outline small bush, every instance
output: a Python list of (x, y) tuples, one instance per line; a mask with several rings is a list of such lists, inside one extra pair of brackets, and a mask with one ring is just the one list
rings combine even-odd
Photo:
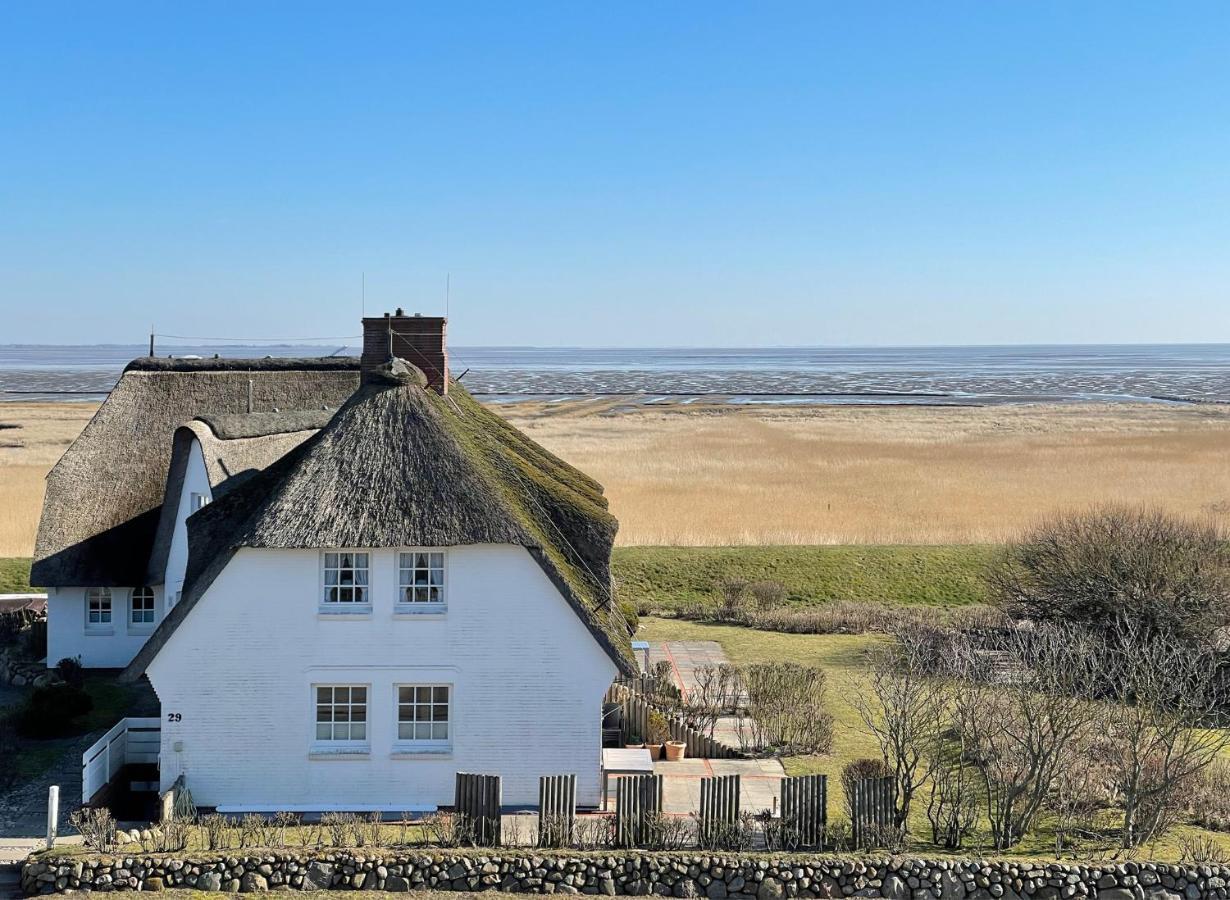
[(116, 849), (117, 828), (109, 810), (105, 808), (85, 808), (74, 810), (69, 817), (69, 822), (82, 836), (84, 842), (87, 847), (100, 853), (111, 853)]
[(1223, 832), (1230, 831), (1230, 764), (1218, 759), (1196, 774), (1186, 786), (1185, 806), (1187, 815), (1191, 817), (1192, 823), (1213, 831)]
[(639, 626), (639, 614), (638, 605), (632, 601), (624, 600), (619, 600), (618, 607), (620, 612), (624, 618), (630, 634), (635, 634)]
[(93, 710), (93, 700), (84, 690), (69, 684), (58, 684), (34, 689), (17, 715), (18, 732), (27, 737), (41, 739), (67, 736), (79, 733), (80, 729), (77, 719)]
[(881, 758), (859, 758), (851, 761), (844, 766), (841, 773), (841, 779), (844, 795), (845, 813), (852, 822), (854, 818), (852, 803), (855, 783), (866, 779), (891, 776), (895, 774)]
[(65, 683), (79, 689), (84, 686), (85, 674), (79, 657), (71, 658), (66, 657), (58, 661), (55, 670)]
[(781, 582), (772, 580), (752, 581), (746, 589), (756, 607), (761, 611), (770, 611), (780, 606), (785, 602), (787, 594), (786, 588)]

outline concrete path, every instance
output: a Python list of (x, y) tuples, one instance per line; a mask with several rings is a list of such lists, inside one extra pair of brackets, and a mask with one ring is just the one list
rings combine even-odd
[[(651, 667), (662, 661), (670, 662), (675, 682), (685, 697), (697, 687), (696, 670), (703, 667), (713, 667), (728, 664), (729, 660), (720, 644), (714, 641), (670, 641), (652, 643), (649, 652), (649, 662)], [(740, 748), (742, 744), (739, 735), (738, 720), (734, 717), (722, 717), (716, 724), (713, 737), (720, 742), (732, 748)]]

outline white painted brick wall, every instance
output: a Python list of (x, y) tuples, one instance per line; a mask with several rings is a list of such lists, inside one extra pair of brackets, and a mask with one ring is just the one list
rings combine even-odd
[[(85, 587), (62, 587), (48, 591), (48, 647), (47, 666), (54, 667), (60, 659), (79, 657), (83, 666), (90, 668), (122, 668), (128, 664), (144, 644), (155, 626), (129, 626), (131, 587), (112, 587), (112, 623), (110, 628), (93, 628), (86, 630)], [(155, 588), (155, 625), (163, 616), (163, 593), (160, 586)]]
[[(486, 545), (450, 548), (447, 557), (448, 612), (441, 618), (394, 618), (397, 575), (396, 550), (371, 551), (373, 611), (368, 619), (344, 620), (318, 615), (320, 554), (316, 551), (241, 549), (148, 668), (162, 704), (162, 782), (165, 789), (182, 770), (198, 805), (278, 808), (404, 808), (452, 804), (455, 771), (502, 774), (505, 804), (536, 804), (539, 775), (576, 772), (580, 805), (598, 804), (601, 699), (617, 670), (614, 665), (523, 547)], [(394, 684), (450, 681), (454, 686), (451, 756), (443, 759), (397, 759), (391, 755), (396, 723)], [(359, 759), (309, 759), (314, 719), (311, 686), (316, 683), (369, 683), (369, 754)]]

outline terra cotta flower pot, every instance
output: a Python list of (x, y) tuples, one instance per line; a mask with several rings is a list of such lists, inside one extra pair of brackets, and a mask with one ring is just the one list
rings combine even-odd
[(684, 758), (686, 751), (686, 743), (678, 741), (668, 741), (665, 745), (665, 755), (667, 761), (679, 761)]

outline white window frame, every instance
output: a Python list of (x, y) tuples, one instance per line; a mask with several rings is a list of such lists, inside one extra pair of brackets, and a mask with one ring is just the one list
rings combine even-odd
[[(372, 684), (327, 682), (312, 684), (310, 697), (311, 709), (311, 753), (316, 754), (342, 754), (369, 753), (372, 726), (371, 715)], [(321, 737), (320, 725), (328, 725), (332, 734), (338, 723), (332, 719), (339, 707), (336, 692), (339, 688), (351, 691), (358, 689), (364, 690), (364, 698), (362, 702), (364, 734), (363, 738), (348, 738)], [(353, 711), (358, 705), (350, 694), (345, 703), (348, 715), (347, 724), (349, 734), (354, 723)], [(318, 720), (320, 707), (330, 706), (330, 723), (323, 723)], [(326, 704), (320, 702), (320, 692), (329, 689), (331, 700)]]
[[(372, 608), (372, 592), (373, 554), (370, 550), (356, 549), (331, 549), (320, 552), (320, 565), (318, 606), (321, 613), (329, 615), (370, 615)], [(362, 567), (353, 564), (350, 568), (357, 572), (361, 569), (365, 574), (365, 584), (352, 583), (352, 585), (328, 584), (330, 570), (344, 571), (340, 564), (340, 556), (347, 554), (356, 556), (362, 555), (366, 561)], [(363, 601), (347, 600), (328, 600), (330, 589), (344, 589), (348, 587), (363, 590)], [(330, 556), (339, 556), (338, 565), (333, 567), (328, 564)]]
[(190, 515), (212, 502), (209, 494), (197, 492), (190, 492), (189, 496), (188, 515)]
[[(129, 596), (128, 627), (131, 631), (139, 632), (152, 630), (156, 624), (157, 608), (157, 596), (153, 588), (148, 585), (131, 589)], [(142, 617), (139, 621), (136, 617), (138, 611), (136, 604), (139, 594), (147, 594), (149, 602), (148, 610), (141, 609)], [(148, 613), (148, 619), (144, 617)]]
[[(447, 552), (438, 548), (405, 548), (398, 551), (396, 559), (397, 571), (397, 591), (394, 609), (397, 614), (423, 615), (440, 614), (447, 611), (448, 597), (447, 593), (448, 581), (448, 559)], [(414, 582), (406, 583), (404, 579), (407, 573), (412, 573), (418, 569), (415, 557), (421, 553), (440, 556), (440, 576), (439, 593), (440, 599), (435, 601), (428, 600), (420, 601), (406, 599), (406, 589), (415, 587)], [(429, 556), (427, 572), (430, 582), (430, 572), (435, 569)], [(406, 557), (410, 557), (411, 566), (407, 567), (404, 563)], [(432, 587), (429, 583), (423, 587)]]
[[(86, 589), (84, 597), (85, 629), (88, 633), (110, 634), (114, 632), (114, 610), (115, 606), (113, 589), (106, 587), (93, 587)], [(92, 608), (97, 604), (97, 609)]]
[[(394, 739), (393, 746), (395, 753), (448, 753), (452, 751), (456, 722), (454, 684), (441, 682), (405, 682), (393, 684), (393, 692)], [(440, 689), (447, 691), (445, 703), (447, 719), (445, 721), (446, 733), (443, 738), (402, 738), (401, 733), (402, 724), (416, 725), (413, 719), (403, 723), (401, 716), (403, 706), (414, 708), (425, 705), (433, 707), (440, 704), (434, 698), (424, 705), (414, 699), (409, 703), (402, 703), (401, 694), (403, 689), (414, 690), (426, 689), (434, 692)], [(428, 724), (434, 725), (439, 724), (432, 719)]]

